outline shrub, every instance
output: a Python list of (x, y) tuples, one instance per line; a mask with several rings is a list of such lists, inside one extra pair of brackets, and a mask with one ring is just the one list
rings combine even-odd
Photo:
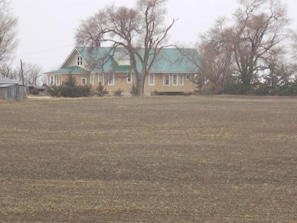
[(115, 90), (115, 96), (122, 96), (122, 92), (124, 92), (120, 89), (119, 88), (116, 92)]
[(52, 86), (48, 87), (48, 91), (49, 95), (56, 97), (61, 97), (59, 96), (66, 97), (86, 97), (90, 96), (91, 88), (91, 86), (90, 85), (86, 85), (80, 86), (76, 85), (76, 79), (70, 74), (66, 80), (61, 86)]
[(50, 96), (56, 97), (60, 97), (61, 95), (61, 87), (63, 86), (57, 86), (53, 85), (55, 86), (49, 86), (47, 87), (47, 91)]
[(98, 96), (102, 96), (101, 97), (107, 94), (108, 94), (107, 90), (105, 89), (101, 82), (100, 82), (96, 89), (97, 92), (96, 92)]

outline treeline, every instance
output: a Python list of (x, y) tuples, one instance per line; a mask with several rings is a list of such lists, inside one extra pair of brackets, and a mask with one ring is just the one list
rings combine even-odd
[(197, 47), (201, 57), (197, 63), (199, 74), (196, 81), (200, 93), (211, 94), (246, 94), (269, 95), (296, 95), (297, 89), (296, 83), (297, 57), (297, 36), (295, 31), (290, 28), (290, 19), (288, 18), (286, 6), (277, 0), (252, 0), (248, 1), (240, 1), (239, 6), (231, 19), (221, 18), (217, 20), (213, 27), (201, 37)]
[(199, 94), (227, 94), (236, 95), (247, 94), (252, 95), (256, 95), (287, 96), (297, 96), (297, 78), (292, 78), (278, 79), (278, 77), (274, 77), (261, 81), (250, 84), (248, 91), (243, 91), (244, 86), (238, 78), (232, 78), (232, 81), (227, 82), (223, 85), (220, 83), (215, 84), (210, 82), (199, 84), (199, 82), (195, 83), (198, 85), (197, 92)]

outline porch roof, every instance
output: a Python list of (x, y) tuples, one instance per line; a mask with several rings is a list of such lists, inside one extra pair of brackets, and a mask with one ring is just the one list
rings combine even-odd
[(86, 70), (78, 66), (74, 66), (72, 67), (64, 67), (60, 69), (53, 71), (51, 71), (44, 74), (86, 74), (90, 73)]

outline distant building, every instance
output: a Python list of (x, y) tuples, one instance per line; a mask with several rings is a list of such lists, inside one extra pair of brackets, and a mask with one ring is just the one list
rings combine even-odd
[(5, 100), (18, 100), (25, 99), (26, 97), (26, 91), (25, 87), (20, 81), (7, 78), (1, 78), (0, 76), (0, 99)]
[[(130, 94), (134, 83), (129, 55), (124, 48), (117, 48), (115, 52), (111, 52), (111, 47), (98, 47), (94, 48), (86, 47), (76, 47), (66, 59), (59, 70), (47, 72), (48, 85), (61, 85), (70, 74), (75, 77), (78, 85), (91, 85), (94, 90), (99, 84), (103, 85), (110, 95), (120, 89), (125, 94)], [(187, 49), (163, 48), (158, 55), (149, 71), (149, 73), (146, 77), (144, 87), (144, 95), (150, 95), (156, 93), (167, 93), (171, 94), (178, 93), (193, 93), (195, 90), (194, 76), (198, 69), (194, 62), (189, 59), (190, 56), (199, 54), (195, 49)], [(139, 53), (143, 54), (143, 49), (139, 49)], [(138, 67), (141, 66), (139, 61), (136, 61)]]

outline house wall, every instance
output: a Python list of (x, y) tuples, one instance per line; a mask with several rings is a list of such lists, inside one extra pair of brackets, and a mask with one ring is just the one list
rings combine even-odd
[(188, 74), (178, 74), (178, 78), (182, 77), (182, 84), (178, 82), (180, 81), (177, 78), (177, 84), (175, 85), (173, 84), (172, 77), (173, 76), (172, 74), (168, 74), (169, 76), (169, 83), (168, 85), (164, 85), (164, 74), (155, 74), (155, 81), (154, 85), (150, 86), (149, 83), (149, 74), (146, 78), (145, 86), (144, 91), (147, 92), (182, 92), (189, 93), (194, 91), (194, 86), (193, 82), (187, 79)]
[[(82, 80), (83, 78), (86, 79), (86, 84), (90, 84), (90, 75), (88, 74), (72, 74), (72, 75), (76, 80), (77, 85), (81, 85), (82, 84)], [(70, 74), (66, 74), (62, 75), (62, 83), (66, 81), (69, 75)]]
[[(49, 74), (48, 77), (48, 85), (54, 85), (58, 86), (60, 85), (67, 80), (69, 74), (60, 74), (56, 75), (52, 74)], [(90, 84), (90, 75), (86, 74), (72, 74), (73, 78), (74, 76), (76, 80), (78, 85), (81, 85), (82, 78), (85, 78), (87, 82), (86, 84)]]
[[(109, 74), (105, 73), (104, 76), (104, 88), (108, 91), (114, 92), (120, 89), (121, 91), (129, 93), (132, 89), (133, 84), (133, 80), (132, 78), (132, 82), (128, 83), (127, 80), (127, 74), (120, 74), (118, 73), (113, 75), (113, 83), (113, 84), (108, 83), (109, 75), (111, 75), (113, 74)], [(96, 88), (99, 84), (99, 74), (96, 73), (94, 76), (94, 84), (93, 88)]]
[[(149, 86), (149, 75), (146, 77), (144, 91), (148, 94), (156, 92), (179, 92), (190, 93), (194, 92), (194, 84), (191, 80), (187, 79), (188, 74), (178, 74), (178, 78), (182, 77), (182, 83), (179, 83), (179, 79), (177, 80), (177, 84), (173, 84), (173, 74), (168, 74), (169, 78), (169, 85), (164, 85), (164, 74), (154, 74), (154, 84)], [(109, 92), (114, 92), (120, 90), (125, 94), (130, 94), (133, 84), (133, 76), (132, 78), (132, 82), (127, 82), (127, 74), (113, 74), (113, 84), (108, 83), (109, 75), (108, 73), (104, 73), (104, 88)], [(77, 84), (80, 85), (82, 84), (82, 79), (85, 78), (86, 80), (86, 84), (92, 85), (92, 88), (95, 89), (97, 88), (99, 81), (99, 73), (95, 73), (93, 76), (93, 81), (91, 84), (90, 74), (72, 74), (75, 79), (76, 77)], [(60, 80), (57, 82), (59, 83), (65, 82), (69, 74), (65, 74), (61, 75), (54, 75), (54, 81)], [(59, 85), (56, 81), (54, 84)], [(50, 80), (50, 75), (49, 76), (49, 82)]]
[[(170, 78), (169, 85), (164, 85), (164, 79), (163, 74), (156, 74), (155, 73), (154, 78), (155, 76), (154, 85), (149, 85), (149, 76), (146, 77), (144, 90), (146, 92), (179, 92), (192, 93), (194, 90), (194, 86), (193, 82), (187, 79), (188, 74), (179, 74), (179, 77), (182, 77), (182, 84), (178, 83), (175, 85), (173, 85), (172, 80), (172, 74), (168, 74)], [(109, 91), (113, 92), (119, 90), (119, 89), (126, 93), (130, 93), (132, 89), (133, 83), (133, 77), (131, 83), (127, 83), (127, 74), (115, 74), (114, 77), (114, 84), (112, 85), (111, 86), (108, 82), (108, 74), (104, 74), (104, 86), (107, 91)], [(94, 87), (95, 89), (98, 85), (99, 79), (99, 75), (95, 73), (94, 83)]]
[(49, 77), (48, 78), (47, 82), (48, 80), (47, 84), (50, 85), (56, 85), (58, 86), (62, 84), (62, 75), (60, 74), (51, 74), (47, 76)]

